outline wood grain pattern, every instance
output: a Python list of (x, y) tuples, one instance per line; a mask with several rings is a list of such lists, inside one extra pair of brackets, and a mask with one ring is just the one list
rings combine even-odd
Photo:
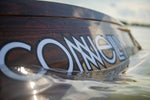
[[(28, 0), (21, 1), (19, 0), (15, 0), (15, 2), (12, 0), (2, 0), (0, 3), (0, 49), (6, 44), (10, 42), (20, 41), (28, 44), (32, 47), (30, 52), (25, 50), (19, 49), (13, 50), (9, 52), (6, 58), (6, 63), (8, 66), (15, 65), (24, 64), (28, 65), (32, 64), (41, 66), (37, 58), (37, 46), (42, 39), (47, 38), (51, 38), (56, 40), (64, 46), (70, 53), (72, 55), (70, 50), (65, 42), (64, 37), (68, 39), (73, 42), (73, 37), (74, 37), (81, 42), (81, 35), (85, 39), (86, 43), (90, 46), (87, 36), (90, 36), (93, 40), (98, 35), (106, 37), (107, 34), (111, 34), (116, 36), (125, 37), (119, 34), (127, 34), (119, 30), (118, 27), (122, 27), (120, 23), (118, 23), (108, 16), (91, 10), (77, 7), (68, 5), (48, 2), (44, 2)], [(53, 44), (48, 44), (43, 49), (43, 54), (46, 62), (51, 68), (67, 70), (69, 62), (66, 53), (57, 46)], [(116, 65), (120, 63), (117, 56), (117, 60), (115, 64), (110, 64), (102, 58), (102, 59), (107, 67), (111, 67)], [(77, 50), (76, 53), (79, 58), (80, 63), (84, 65), (84, 60), (80, 53)], [(79, 67), (78, 67), (74, 57), (72, 56), (74, 66), (74, 70), (79, 71)], [(104, 52), (108, 57), (113, 55), (111, 51), (106, 51)], [(133, 45), (132, 51), (134, 49), (133, 54), (137, 51), (135, 46)], [(99, 64), (101, 69), (106, 69), (100, 64)], [(86, 71), (88, 71), (86, 67), (82, 68)], [(91, 68), (97, 71), (97, 68), (93, 67)], [(128, 45), (124, 48), (129, 48)]]
[(47, 2), (32, 0), (25, 0), (21, 1), (19, 0), (15, 0), (15, 3), (14, 0), (1, 0), (0, 5), (0, 15), (9, 15), (26, 16), (38, 16), (53, 17), (53, 16), (57, 17), (74, 18), (88, 19), (92, 20), (96, 20), (109, 22), (117, 24), (121, 24), (121, 23), (117, 21), (113, 18), (111, 18), (111, 17), (95, 11), (83, 8), (70, 5), (63, 4), (51, 2)]

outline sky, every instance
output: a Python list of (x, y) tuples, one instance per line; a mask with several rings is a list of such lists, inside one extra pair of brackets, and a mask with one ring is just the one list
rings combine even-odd
[(137, 23), (150, 24), (150, 0), (39, 0), (42, 1), (51, 1), (56, 2), (69, 4), (78, 6), (87, 8), (95, 10), (99, 12), (101, 12), (113, 17), (120, 20), (127, 21), (130, 23), (136, 22)]

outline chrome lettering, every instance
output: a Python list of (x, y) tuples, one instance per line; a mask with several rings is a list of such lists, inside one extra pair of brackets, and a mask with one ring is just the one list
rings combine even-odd
[[(87, 37), (91, 44), (93, 48), (96, 53), (96, 55), (92, 52), (82, 36), (79, 38), (83, 41), (82, 42), (81, 44), (76, 38), (72, 37), (74, 41), (74, 43), (73, 43), (66, 38), (64, 38), (66, 42), (66, 43), (71, 51), (78, 65), (81, 72), (83, 71), (83, 68), (79, 60), (79, 58), (78, 58), (76, 53), (75, 50), (79, 52), (82, 56), (87, 66), (88, 70), (92, 70), (92, 69), (88, 61), (92, 62), (92, 65), (93, 63), (96, 67), (96, 68), (100, 69), (100, 68), (97, 63), (96, 60), (99, 61), (103, 66), (104, 64), (100, 56), (91, 40), (90, 37)], [(83, 49), (87, 51), (89, 54), (89, 55), (86, 54), (83, 50)]]
[[(57, 71), (57, 70), (48, 66), (43, 56), (43, 48), (48, 44), (53, 44), (59, 47), (66, 55), (68, 59), (68, 69), (65, 71), (69, 74), (67, 75), (71, 75), (73, 71), (74, 68), (73, 63), (74, 63), (72, 57), (74, 57), (75, 61), (76, 65), (77, 64), (80, 71), (80, 72), (84, 72), (85, 68), (84, 70), (83, 64), (81, 64), (80, 59), (78, 56), (79, 53), (82, 57), (86, 66), (89, 71), (93, 70), (93, 68), (91, 66), (92, 63), (96, 68), (100, 70), (100, 66), (107, 68), (105, 65), (104, 61), (110, 64), (115, 64), (118, 55), (119, 60), (122, 61), (128, 58), (128, 55), (123, 45), (120, 41), (119, 39), (112, 35), (106, 35), (106, 38), (103, 37), (99, 35), (94, 38), (96, 39), (91, 39), (91, 37), (90, 36), (86, 36), (86, 38), (85, 38), (82, 36), (81, 35), (78, 41), (74, 36), (71, 37), (72, 41), (71, 41), (65, 37), (63, 37), (66, 44), (69, 50), (62, 44), (56, 40), (54, 39), (48, 38), (44, 39), (38, 43), (37, 48), (32, 48), (35, 49), (36, 49), (37, 53), (36, 52), (37, 58), (42, 66), (43, 70), (39, 72), (34, 75), (27, 76), (23, 75), (21, 75), (10, 70), (8, 66), (6, 65), (5, 58), (8, 52), (13, 49), (18, 48), (24, 49), (30, 52), (31, 50), (31, 46), (28, 44), (21, 42), (12, 42), (8, 43), (1, 48), (0, 53), (0, 68), (3, 73), (7, 76), (14, 79), (21, 80), (31, 80), (40, 78), (40, 77), (46, 73), (46, 70), (53, 70)], [(104, 52), (104, 50), (110, 50), (112, 51), (108, 53), (112, 53), (112, 57), (108, 57)], [(88, 41), (89, 45), (87, 44), (86, 40)], [(101, 42), (103, 42), (106, 44), (101, 44)]]

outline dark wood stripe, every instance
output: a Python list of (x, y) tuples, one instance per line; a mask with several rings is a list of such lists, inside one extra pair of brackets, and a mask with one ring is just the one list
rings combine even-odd
[(8, 15), (17, 16), (30, 16), (43, 17), (54, 17), (71, 18), (75, 18), (89, 20), (97, 20), (110, 22), (115, 23), (121, 24), (115, 20), (116, 19), (110, 17), (107, 15), (101, 14), (103, 13), (97, 12), (92, 10), (79, 7), (70, 5), (63, 4), (51, 2), (40, 1), (32, 0), (1, 0), (0, 5), (0, 16)]

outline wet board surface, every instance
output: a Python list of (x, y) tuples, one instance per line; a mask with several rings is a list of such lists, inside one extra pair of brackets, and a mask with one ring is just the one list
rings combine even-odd
[(66, 95), (70, 89), (73, 89), (73, 84), (68, 81), (70, 84), (66, 83), (62, 78), (67, 79), (81, 80), (88, 79), (94, 79), (103, 80), (112, 79), (120, 73), (124, 71), (127, 67), (129, 63), (129, 57), (137, 52), (141, 48), (136, 41), (132, 36), (129, 30), (125, 28), (122, 24), (109, 16), (102, 13), (83, 8), (70, 5), (63, 4), (51, 2), (38, 1), (28, 0), (1, 0), (0, 3), (0, 99), (3, 100), (32, 100), (36, 100), (40, 99), (45, 100), (49, 99), (54, 100), (58, 100), (63, 99), (64, 95)]
[[(35, 77), (37, 74), (41, 76), (46, 73), (47, 70), (53, 71), (57, 73), (64, 73), (67, 75), (75, 75), (80, 72), (82, 73), (87, 72), (107, 70), (121, 66), (121, 71), (127, 67), (129, 62), (128, 60), (130, 55), (132, 55), (138, 51), (138, 46), (139, 46), (135, 40), (130, 33), (130, 31), (124, 27), (121, 23), (110, 17), (104, 14), (87, 9), (74, 6), (56, 3), (51, 2), (33, 1), (28, 0), (24, 1), (16, 0), (15, 1), (9, 0), (1, 0), (0, 5), (0, 55), (1, 59), (0, 63), (1, 67), (1, 72), (10, 78), (18, 80), (30, 80), (39, 78), (40, 77)], [(22, 69), (25, 70), (23, 74), (21, 71)]]

